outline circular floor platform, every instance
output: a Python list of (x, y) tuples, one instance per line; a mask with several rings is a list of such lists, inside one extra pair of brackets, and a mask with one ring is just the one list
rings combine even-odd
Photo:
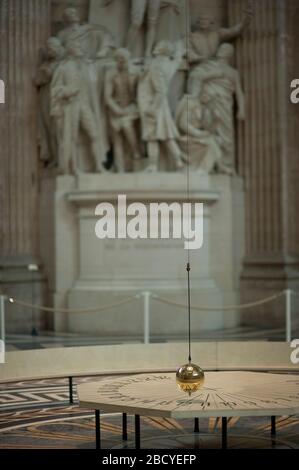
[(299, 413), (299, 376), (294, 375), (262, 373), (235, 371), (231, 372), (219, 372), (206, 372), (204, 386), (190, 397), (179, 390), (176, 384), (174, 373), (158, 374), (144, 374), (104, 379), (99, 382), (86, 383), (78, 386), (78, 396), (81, 407), (109, 412), (120, 412), (144, 416), (157, 416), (173, 418), (213, 417), (252, 416), (271, 416), (294, 415)]

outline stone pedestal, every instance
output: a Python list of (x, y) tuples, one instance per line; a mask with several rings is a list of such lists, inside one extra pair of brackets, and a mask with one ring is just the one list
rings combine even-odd
[[(54, 235), (55, 244), (54, 259), (47, 258), (48, 244), (44, 236), (44, 261), (50, 279), (53, 279), (53, 302), (55, 306), (79, 309), (92, 308), (121, 301), (125, 298), (147, 291), (175, 302), (186, 304), (187, 296), (186, 268), (187, 254), (182, 240), (121, 239), (99, 240), (95, 234), (95, 224), (99, 217), (95, 216), (95, 208), (101, 201), (117, 204), (117, 194), (126, 194), (128, 203), (139, 201), (147, 205), (151, 202), (186, 202), (186, 175), (173, 173), (143, 174), (104, 175), (85, 174), (77, 178), (69, 176), (57, 177), (53, 195), (53, 219), (48, 212), (44, 227), (50, 239)], [(190, 251), (191, 265), (192, 304), (200, 306), (214, 306), (218, 308), (224, 304), (239, 303), (237, 292), (243, 245), (242, 208), (243, 193), (240, 179), (223, 176), (202, 177), (194, 173), (190, 180), (191, 202), (204, 202), (204, 243), (202, 249)], [(82, 314), (55, 314), (55, 329), (61, 331), (95, 333), (104, 336), (124, 336), (141, 337), (143, 328), (143, 303), (142, 298), (122, 306), (98, 313)], [(179, 337), (187, 333), (187, 309), (163, 304), (153, 299), (150, 303), (150, 329), (152, 337)], [(219, 329), (238, 324), (238, 312), (205, 311), (192, 313), (192, 328), (195, 334), (203, 330)], [(51, 207), (51, 203), (45, 201), (50, 197), (50, 180), (44, 180), (42, 199), (44, 206)]]
[[(45, 301), (43, 276), (38, 272), (28, 272), (28, 264), (40, 264), (37, 242), (38, 236), (37, 211), (38, 187), (38, 165), (36, 132), (37, 96), (33, 81), (36, 71), (40, 48), (50, 34), (50, 0), (25, 0), (1, 0), (0, 5), (0, 29), (1, 33), (0, 66), (1, 79), (5, 81), (6, 93), (6, 103), (0, 105), (1, 157), (0, 188), (0, 289), (3, 293), (28, 302), (42, 303)], [(6, 313), (6, 332), (31, 332), (31, 311), (27, 311), (14, 305), (7, 304)], [(45, 328), (45, 316), (39, 316), (36, 323), (37, 328)]]

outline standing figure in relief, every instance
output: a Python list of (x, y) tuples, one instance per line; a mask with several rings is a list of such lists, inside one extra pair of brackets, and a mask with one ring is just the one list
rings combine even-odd
[(181, 147), (189, 161), (190, 168), (203, 174), (208, 174), (212, 172), (216, 165), (220, 160), (221, 156), (221, 152), (216, 136), (211, 133), (211, 128), (212, 116), (208, 105), (211, 98), (206, 92), (204, 82), (197, 81), (196, 87), (193, 85), (192, 94), (187, 94), (183, 96), (177, 108), (176, 119), (177, 127), (181, 134), (180, 140), (179, 140)]
[(99, 172), (103, 171), (102, 160), (101, 143), (99, 137), (99, 125), (94, 108), (92, 88), (92, 82), (90, 81), (89, 64), (86, 60), (80, 44), (75, 43), (68, 43), (66, 51), (67, 55), (66, 59), (59, 65), (54, 74), (51, 87), (51, 115), (55, 119), (58, 136), (59, 148), (59, 169), (64, 173), (79, 172), (80, 168), (78, 152), (78, 146), (79, 132), (82, 130), (88, 138), (95, 168)]
[[(180, 0), (131, 0), (131, 5), (130, 24), (126, 42), (126, 46), (131, 52), (135, 51), (136, 43), (139, 39), (139, 34), (143, 26), (145, 26), (145, 57), (151, 57), (153, 48), (156, 42), (158, 42), (163, 39), (172, 40), (181, 36), (179, 29), (176, 23), (174, 23), (174, 16), (178, 16), (180, 13)], [(102, 8), (109, 5), (116, 0), (100, 0)], [(159, 24), (161, 13), (163, 17), (163, 24)], [(123, 2), (123, 0), (118, 0), (119, 2)]]
[(215, 29), (213, 25), (214, 21), (209, 15), (201, 15), (195, 25), (195, 31), (190, 33), (189, 39), (188, 58), (189, 63), (196, 64), (216, 56), (217, 51), (221, 43), (229, 41), (236, 38), (241, 35), (244, 29), (250, 24), (252, 16), (252, 2), (249, 2), (248, 6), (244, 12), (245, 14), (244, 19), (238, 24), (229, 28), (221, 28)]
[(156, 37), (156, 32), (157, 24), (160, 12), (161, 0), (132, 0), (131, 13), (131, 22), (127, 40), (127, 47), (132, 51), (138, 37), (138, 33), (140, 29), (144, 23), (146, 17), (146, 35), (145, 56), (150, 58)]
[(137, 96), (137, 90), (138, 76), (137, 72), (132, 71), (130, 67), (130, 52), (126, 49), (118, 49), (115, 54), (116, 67), (109, 69), (106, 75), (105, 86), (105, 100), (108, 110), (108, 117), (110, 124), (114, 158), (115, 171), (122, 172), (126, 171), (126, 145), (129, 151), (130, 157), (136, 160), (141, 159), (140, 149), (137, 134), (136, 123), (139, 118), (139, 114), (136, 100)]
[(80, 19), (76, 8), (66, 8), (64, 12), (63, 17), (66, 27), (58, 33), (58, 37), (66, 48), (68, 44), (76, 42), (80, 43), (83, 55), (87, 58), (91, 59), (102, 58), (111, 54), (114, 47), (114, 42), (112, 37), (108, 30), (101, 26), (97, 26), (88, 24), (80, 24)]
[(49, 167), (53, 167), (57, 165), (57, 153), (58, 149), (55, 128), (53, 120), (50, 115), (50, 85), (54, 72), (63, 58), (64, 50), (59, 39), (54, 37), (52, 37), (47, 40), (46, 47), (46, 60), (39, 68), (35, 79), (35, 83), (38, 89), (38, 143), (40, 150), (40, 159)]
[(218, 73), (219, 77), (207, 81), (205, 87), (207, 92), (211, 99), (208, 105), (212, 114), (213, 130), (221, 149), (222, 155), (221, 159), (217, 166), (220, 171), (230, 174), (234, 172), (234, 95), (236, 97), (238, 112), (236, 117), (240, 120), (245, 120), (245, 99), (241, 84), (240, 76), (237, 70), (230, 65), (234, 54), (234, 46), (226, 42), (220, 46), (215, 59), (207, 61), (198, 66), (191, 76), (191, 80), (192, 88), (198, 80), (200, 81), (209, 74)]
[[(159, 16), (161, 4), (172, 3), (171, 0), (167, 2), (160, 0), (131, 0), (131, 12), (130, 25), (127, 40), (127, 48), (131, 51), (134, 51), (140, 30), (146, 21), (146, 35), (145, 56), (150, 58), (156, 37), (156, 32)], [(105, 6), (109, 5), (113, 0), (103, 0), (101, 5)]]
[(184, 165), (181, 156), (181, 152), (176, 140), (180, 137), (171, 113), (168, 97), (170, 84), (181, 63), (183, 54), (183, 48), (181, 43), (176, 44), (175, 56), (173, 59), (174, 48), (170, 42), (166, 41), (161, 41), (156, 46), (153, 53), (153, 58), (144, 73), (139, 82), (138, 91), (138, 101), (141, 118), (142, 130), (142, 139), (147, 143), (147, 152), (149, 159), (149, 164), (146, 171), (158, 171), (161, 146), (163, 143), (173, 159), (175, 166), (177, 170), (182, 169)]
[(162, 1), (160, 11), (159, 17), (156, 29), (156, 43), (162, 40), (167, 40), (173, 42), (175, 42), (182, 38), (184, 34), (182, 28), (181, 16), (182, 12), (182, 8), (183, 0), (169, 0), (167, 1)]
[(178, 15), (180, 12), (178, 0), (132, 0), (131, 13), (131, 25), (128, 33), (127, 46), (130, 50), (133, 50), (137, 37), (137, 35), (146, 19), (146, 34), (145, 57), (151, 57), (153, 48), (157, 37), (157, 28), (161, 12), (161, 9), (170, 12), (174, 11)]

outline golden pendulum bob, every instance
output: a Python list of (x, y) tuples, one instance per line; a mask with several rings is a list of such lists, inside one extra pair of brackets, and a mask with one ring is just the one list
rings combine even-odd
[(205, 378), (203, 370), (197, 365), (191, 362), (191, 326), (190, 303), (190, 265), (188, 261), (187, 265), (188, 285), (188, 315), (189, 337), (189, 354), (188, 363), (181, 366), (177, 369), (176, 376), (176, 381), (179, 389), (189, 394), (189, 396), (203, 386)]
[(201, 388), (204, 383), (205, 378), (203, 370), (197, 365), (192, 363), (193, 362), (189, 362), (179, 367), (176, 373), (176, 381), (179, 388), (183, 391), (189, 394), (189, 396), (194, 392)]

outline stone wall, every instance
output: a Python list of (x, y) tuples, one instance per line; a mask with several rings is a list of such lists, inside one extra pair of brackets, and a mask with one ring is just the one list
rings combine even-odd
[[(27, 267), (31, 264), (40, 264), (38, 253), (38, 223), (37, 219), (39, 182), (39, 172), (37, 150), (37, 95), (33, 80), (35, 75), (39, 56), (40, 45), (44, 43), (50, 32), (50, 0), (25, 0), (0, 0), (0, 31), (1, 35), (0, 64), (1, 77), (6, 85), (6, 103), (1, 106), (0, 122), (1, 142), (0, 203), (0, 289), (5, 294), (37, 303), (44, 302), (44, 288), (43, 277), (40, 272), (30, 272)], [(31, 331), (31, 312), (8, 305), (7, 310), (8, 317), (7, 328), (14, 331)], [(39, 319), (40, 325), (45, 326), (45, 317), (41, 315)]]
[[(236, 64), (242, 75), (247, 98), (246, 107), (247, 118), (244, 124), (238, 126), (237, 138), (238, 142), (237, 155), (239, 172), (245, 179), (245, 203), (246, 237), (244, 267), (242, 275), (242, 297), (244, 301), (257, 299), (288, 288), (299, 289), (299, 247), (298, 243), (299, 227), (296, 211), (299, 197), (298, 184), (299, 161), (297, 156), (298, 148), (298, 108), (291, 104), (289, 97), (291, 80), (298, 76), (298, 62), (295, 55), (298, 36), (296, 31), (298, 16), (298, 2), (291, 0), (282, 1), (264, 0), (264, 2), (254, 1), (254, 18), (251, 26), (237, 43), (237, 53)], [(284, 321), (285, 303), (283, 298), (270, 305), (248, 311), (242, 317), (247, 324), (269, 325), (270, 318), (273, 325), (283, 325)], [(245, 0), (240, 0), (229, 3), (229, 20), (233, 24), (245, 5)], [(296, 309), (296, 301), (294, 296), (292, 308)]]

